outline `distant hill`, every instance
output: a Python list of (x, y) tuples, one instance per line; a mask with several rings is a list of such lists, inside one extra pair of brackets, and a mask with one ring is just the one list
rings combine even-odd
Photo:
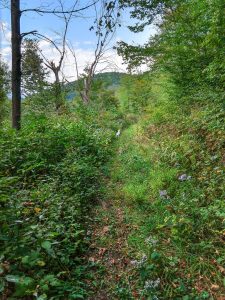
[(127, 73), (113, 72), (106, 72), (102, 73), (99, 73), (95, 75), (95, 80), (103, 80), (101, 81), (105, 82), (106, 86), (113, 87), (111, 86), (116, 86), (120, 85), (121, 80), (126, 74)]
[[(103, 73), (99, 73), (94, 76), (94, 80), (98, 80), (103, 81), (104, 86), (109, 89), (115, 89), (120, 85), (121, 81), (121, 80), (126, 74), (127, 73), (117, 72), (105, 72)], [(66, 85), (66, 90), (68, 90), (67, 100), (72, 100), (77, 94), (76, 87), (77, 89), (78, 84), (78, 80), (71, 82)]]

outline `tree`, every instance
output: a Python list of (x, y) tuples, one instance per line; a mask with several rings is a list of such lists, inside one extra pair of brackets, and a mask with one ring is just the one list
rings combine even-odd
[(130, 67), (134, 67), (150, 58), (154, 63), (154, 65), (164, 69), (172, 74), (174, 80), (184, 93), (196, 89), (204, 85), (208, 87), (222, 89), (224, 84), (225, 72), (225, 59), (222, 53), (225, 42), (224, 36), (225, 20), (225, 16), (223, 12), (224, 6), (224, 1), (220, 0), (211, 1), (203, 0), (196, 1), (192, 0), (186, 1), (177, 0), (169, 1), (138, 1), (120, 0), (124, 7), (131, 7), (131, 16), (138, 20), (137, 27), (129, 27), (132, 31), (137, 32), (143, 30), (145, 26), (153, 23), (157, 24), (158, 29), (158, 33), (153, 37), (143, 46), (133, 46), (122, 42), (119, 46), (119, 52), (129, 64)]
[(20, 18), (21, 14), (20, 7), (20, 1), (18, 0), (11, 0), (11, 15), (12, 47), (12, 124), (13, 128), (19, 130), (21, 126), (21, 39), (22, 39), (20, 31)]
[(29, 96), (42, 90), (46, 87), (47, 83), (46, 81), (46, 77), (48, 73), (46, 69), (43, 65), (43, 59), (40, 57), (38, 47), (38, 41), (33, 39), (24, 39), (22, 46), (23, 50), (22, 51), (22, 90), (24, 95)]
[(5, 112), (5, 102), (7, 98), (7, 94), (9, 90), (9, 82), (10, 78), (9, 77), (9, 72), (8, 67), (0, 58), (0, 125), (3, 120)]
[[(21, 42), (24, 37), (30, 34), (33, 34), (37, 32), (36, 30), (24, 33), (21, 33), (20, 28), (20, 20), (23, 13), (33, 12), (39, 14), (43, 14), (66, 15), (74, 16), (78, 13), (87, 9), (95, 4), (98, 0), (92, 2), (81, 7), (77, 7), (79, 1), (74, 0), (73, 4), (70, 8), (66, 9), (60, 5), (60, 7), (52, 8), (48, 6), (43, 6), (32, 8), (22, 9), (21, 11), (20, 4), (20, 0), (11, 0), (11, 23), (12, 39), (11, 37), (12, 45), (12, 124), (13, 128), (19, 130), (21, 126), (21, 75), (22, 77), (21, 68)], [(58, 2), (62, 5), (62, 0)]]
[(78, 64), (75, 51), (69, 44), (68, 46), (74, 57), (75, 61), (75, 65), (78, 82), (81, 83), (80, 88), (80, 95), (84, 103), (84, 104), (88, 104), (90, 100), (90, 94), (94, 76), (96, 73), (97, 66), (103, 61), (107, 64), (106, 58), (106, 54), (109, 49), (110, 42), (114, 35), (117, 28), (117, 25), (120, 26), (119, 22), (120, 12), (119, 6), (117, 0), (111, 1), (101, 0), (98, 7), (95, 4), (95, 20), (93, 26), (90, 27), (90, 30), (95, 32), (97, 39), (96, 46), (94, 52), (94, 57), (92, 61), (85, 67), (82, 74), (79, 73)]
[[(59, 35), (60, 39), (60, 41), (54, 41), (43, 35), (35, 32), (36, 33), (32, 33), (39, 38), (43, 39), (49, 43), (57, 52), (59, 56), (58, 62), (51, 60), (39, 49), (39, 53), (40, 53), (43, 59), (43, 62), (47, 68), (53, 72), (55, 78), (53, 86), (54, 95), (55, 99), (55, 105), (56, 111), (60, 112), (60, 109), (63, 105), (64, 99), (63, 101), (62, 89), (62, 85), (60, 79), (60, 74), (62, 71), (63, 63), (66, 53), (66, 45), (67, 47), (66, 39), (69, 26), (69, 24), (73, 15), (72, 10), (73, 12), (76, 4), (77, 4), (76, 1), (73, 8), (72, 6), (72, 9), (70, 13), (64, 13), (63, 12), (62, 17), (64, 24), (64, 30), (62, 36)], [(60, 6), (61, 6), (61, 10), (64, 11), (63, 4), (61, 0), (59, 0)]]

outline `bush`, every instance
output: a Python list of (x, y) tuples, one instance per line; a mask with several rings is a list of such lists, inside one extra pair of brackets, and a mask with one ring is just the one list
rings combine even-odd
[(89, 205), (93, 201), (99, 196), (101, 188), (100, 181), (102, 168), (109, 154), (109, 148), (111, 136), (109, 131), (93, 128), (81, 122), (77, 123), (73, 121), (57, 117), (57, 120), (42, 118), (28, 122), (24, 127), (23, 131), (17, 133), (9, 129), (1, 130), (0, 135), (0, 153), (1, 157), (0, 166), (0, 197), (1, 213), (0, 217), (1, 229), (0, 235), (1, 243), (1, 274), (0, 289), (5, 297), (24, 298), (34, 295), (39, 299), (75, 299), (82, 298), (85, 294), (84, 281), (80, 282), (85, 270), (80, 257), (85, 245), (84, 236), (85, 220), (83, 216)]

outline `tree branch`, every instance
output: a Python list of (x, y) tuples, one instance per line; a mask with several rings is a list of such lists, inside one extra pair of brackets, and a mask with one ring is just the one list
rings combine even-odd
[(36, 8), (32, 8), (21, 10), (21, 14), (25, 12), (33, 12), (41, 14), (72, 14), (80, 12), (89, 8), (96, 4), (99, 0), (95, 0), (92, 4), (85, 6), (81, 8), (77, 9), (72, 8), (71, 10), (59, 10), (55, 9), (51, 10), (47, 10)]
[(26, 36), (32, 34), (30, 35), (34, 35), (38, 33), (37, 30), (33, 30), (33, 31), (22, 33), (21, 34), (21, 38), (24, 38)]

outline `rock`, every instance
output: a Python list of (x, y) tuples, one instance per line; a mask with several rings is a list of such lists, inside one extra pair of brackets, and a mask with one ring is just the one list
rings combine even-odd
[(159, 193), (160, 197), (166, 199), (170, 198), (169, 197), (168, 194), (166, 190), (160, 190)]
[(183, 174), (179, 176), (178, 179), (180, 181), (186, 181), (191, 179), (193, 177), (186, 175), (188, 174)]

